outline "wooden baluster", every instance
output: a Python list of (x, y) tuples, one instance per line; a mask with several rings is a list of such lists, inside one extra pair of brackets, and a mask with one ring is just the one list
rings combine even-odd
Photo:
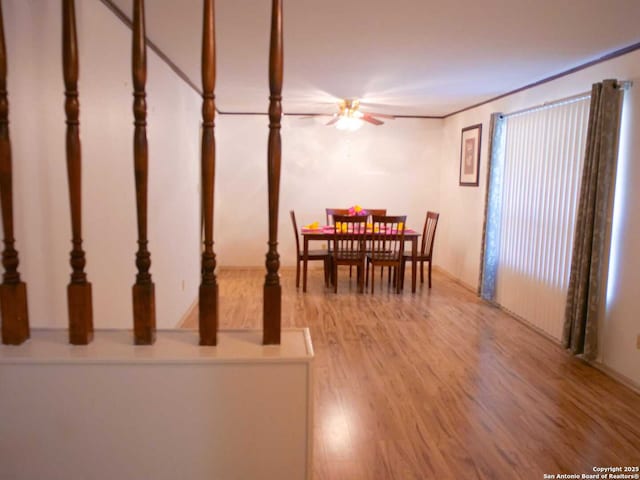
[(282, 11), (282, 0), (272, 0), (272, 15), (269, 66), (270, 99), (269, 112), (268, 169), (269, 227), (269, 248), (266, 257), (266, 265), (267, 271), (264, 287), (263, 310), (263, 341), (264, 345), (273, 344), (279, 344), (281, 335), (281, 287), (279, 281), (279, 255), (277, 251), (277, 237), (281, 159), (281, 139), (280, 134), (282, 110), (283, 54)]
[(146, 48), (144, 6), (144, 0), (134, 0), (133, 11), (132, 73), (134, 89), (134, 97), (133, 108), (135, 129), (133, 142), (138, 236), (138, 250), (136, 254), (136, 265), (138, 270), (135, 283), (132, 288), (134, 323), (134, 344), (139, 345), (149, 345), (154, 343), (156, 334), (155, 305), (155, 289), (150, 275), (151, 257), (148, 249), (147, 226), (148, 159), (148, 147), (146, 129), (146, 118), (147, 112), (145, 87), (147, 74), (146, 67)]
[(7, 61), (1, 3), (0, 1), (0, 198), (4, 236), (4, 250), (2, 254), (2, 263), (5, 270), (0, 288), (0, 309), (2, 316), (2, 344), (19, 345), (29, 338), (30, 334), (27, 303), (26, 284), (21, 281), (18, 269), (19, 262), (18, 253), (14, 246), (13, 213), (12, 172), (11, 145), (10, 141), (8, 112), (9, 108), (6, 82), (7, 78)]
[(215, 105), (214, 89), (216, 76), (215, 53), (215, 17), (213, 0), (204, 0), (202, 51), (202, 72), (203, 94), (202, 115), (203, 119), (202, 130), (201, 170), (202, 176), (202, 226), (204, 231), (203, 248), (201, 263), (201, 282), (199, 290), (199, 323), (200, 345), (216, 345), (217, 341), (218, 315), (218, 287), (215, 274), (216, 260), (213, 248), (213, 219), (214, 197), (215, 159), (215, 140), (214, 127)]
[(81, 196), (81, 147), (79, 135), (79, 105), (77, 85), (78, 79), (78, 56), (74, 0), (63, 0), (63, 69), (65, 88), (65, 106), (67, 130), (66, 141), (67, 168), (70, 198), (73, 249), (70, 256), (70, 264), (72, 268), (71, 281), (68, 287), (69, 330), (70, 343), (77, 345), (88, 344), (93, 338), (92, 297), (91, 285), (88, 281), (84, 268), (86, 264), (85, 255), (82, 247)]

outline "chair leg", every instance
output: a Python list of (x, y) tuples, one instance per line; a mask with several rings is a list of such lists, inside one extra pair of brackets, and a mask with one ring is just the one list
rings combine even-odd
[(299, 288), (300, 278), (300, 268), (301, 260), (299, 259), (297, 259), (296, 266), (296, 288)]
[[(395, 267), (388, 267), (389, 269), (389, 273), (391, 277), (391, 281), (388, 283), (388, 287), (392, 287), (390, 291), (394, 292), (396, 288), (396, 278)], [(392, 275), (391, 270), (393, 270), (393, 274)]]
[(399, 276), (397, 272), (397, 267), (393, 267), (393, 281), (391, 285), (392, 285), (393, 291), (396, 291), (394, 292), (399, 293), (398, 288), (399, 282), (398, 284), (399, 278)]
[(332, 264), (332, 260), (329, 256), (326, 261), (326, 267), (327, 271), (326, 276), (326, 285), (328, 288), (331, 284)]
[(329, 285), (329, 261), (328, 257), (324, 259), (324, 273), (325, 287), (328, 287)]
[(328, 259), (329, 273), (328, 278), (329, 276), (330, 285), (333, 285), (333, 273), (334, 265), (333, 258), (331, 255)]
[(431, 276), (432, 268), (432, 264), (431, 260), (429, 260), (428, 271), (428, 286), (430, 289), (432, 285)]
[(369, 260), (367, 259), (365, 259), (366, 268), (365, 269), (365, 287), (368, 287), (369, 271)]
[(424, 283), (424, 261), (420, 261), (420, 277), (421, 283)]
[(350, 265), (349, 268), (349, 277), (352, 278), (352, 265)]
[[(371, 277), (371, 294), (375, 293), (374, 292), (375, 274), (372, 274)], [(372, 265), (373, 272), (375, 272), (375, 264)]]
[(334, 263), (333, 262), (332, 269), (332, 274), (334, 289), (334, 293), (337, 293), (337, 277), (338, 265)]

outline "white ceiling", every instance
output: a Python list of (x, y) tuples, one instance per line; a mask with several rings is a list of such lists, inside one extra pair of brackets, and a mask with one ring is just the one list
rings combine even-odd
[[(284, 113), (304, 112), (331, 113), (338, 98), (360, 98), (370, 110), (395, 114), (441, 116), (554, 75), (640, 41), (640, 0), (284, 0)], [(268, 105), (268, 50), (271, 2), (267, 0), (217, 0), (216, 7), (217, 75), (216, 100), (219, 110), (226, 112), (266, 112)], [(202, 0), (148, 0), (146, 4), (147, 36), (197, 84), (201, 86), (200, 65)], [(131, 18), (131, 0), (112, 0)]]

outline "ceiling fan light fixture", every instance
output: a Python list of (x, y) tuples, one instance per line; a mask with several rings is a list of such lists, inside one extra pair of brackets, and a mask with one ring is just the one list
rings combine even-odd
[(338, 115), (339, 118), (335, 124), (337, 129), (347, 131), (356, 131), (362, 126), (363, 122), (361, 119), (364, 115), (358, 110), (359, 106), (359, 100), (344, 100), (340, 106), (340, 112)]
[[(352, 100), (343, 100), (338, 104), (339, 109), (338, 113), (333, 114), (331, 119), (324, 125), (329, 126), (335, 126), (338, 130), (351, 131), (357, 130), (366, 122), (378, 126), (385, 123), (376, 117), (378, 116), (390, 119), (395, 119), (393, 115), (369, 112), (361, 112), (359, 109), (360, 103), (358, 99)], [(302, 118), (310, 118), (314, 116), (329, 116), (329, 114), (311, 114), (310, 116)]]
[(338, 120), (335, 125), (337, 129), (347, 131), (356, 131), (361, 127), (363, 123), (358, 116), (340, 115)]

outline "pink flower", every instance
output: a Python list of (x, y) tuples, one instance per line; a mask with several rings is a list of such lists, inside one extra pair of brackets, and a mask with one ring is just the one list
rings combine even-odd
[(349, 208), (349, 215), (352, 216), (367, 216), (368, 212), (358, 205), (356, 205)]

